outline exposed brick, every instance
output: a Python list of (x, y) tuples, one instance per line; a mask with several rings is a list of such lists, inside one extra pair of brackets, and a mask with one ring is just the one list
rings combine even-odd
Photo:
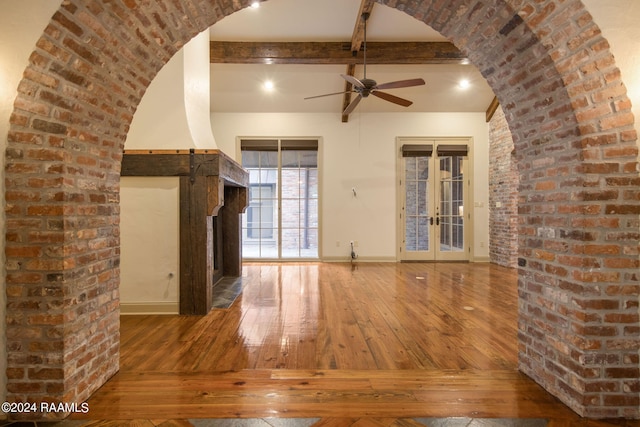
[(33, 368), (28, 370), (28, 377), (33, 380), (47, 380), (64, 379), (64, 372), (62, 369), (46, 368)]
[(519, 179), (516, 161), (512, 154), (514, 147), (513, 142), (503, 110), (500, 106), (495, 113), (490, 123), (490, 175), (489, 180), (490, 202), (489, 212), (490, 216), (489, 245), (491, 262), (504, 266), (513, 267), (517, 265), (518, 246), (517, 241), (517, 210), (518, 206), (517, 195)]
[[(639, 417), (637, 371), (628, 366), (637, 362), (638, 246), (640, 204), (636, 138), (630, 104), (608, 44), (579, 0), (505, 0), (501, 13), (495, 13), (495, 2), (381, 0), (427, 23), (467, 51), (503, 103), (491, 124), (490, 251), (491, 261), (515, 267), (520, 257), (519, 284), (521, 309), (518, 335), (522, 369), (574, 409), (586, 415)], [(118, 284), (117, 174), (126, 132), (145, 89), (162, 66), (191, 37), (240, 7), (242, 2), (224, 0), (153, 2), (86, 2), (71, 0), (62, 3), (31, 54), (11, 117), (6, 171), (7, 261), (7, 322), (33, 322), (30, 328), (7, 330), (7, 346), (13, 351), (34, 353), (9, 356), (9, 398), (34, 398), (49, 392), (51, 399), (83, 400), (117, 369), (117, 297), (105, 290)], [(36, 297), (53, 310), (62, 310), (63, 329), (56, 312), (24, 316), (19, 307), (31, 307)], [(72, 310), (63, 303), (81, 285), (85, 302)], [(43, 258), (30, 245), (47, 254)], [(71, 330), (78, 337), (64, 336)], [(568, 321), (576, 332), (568, 332)]]
[(66, 134), (67, 130), (67, 126), (62, 124), (52, 122), (39, 119), (33, 119), (33, 128), (42, 132), (54, 134)]

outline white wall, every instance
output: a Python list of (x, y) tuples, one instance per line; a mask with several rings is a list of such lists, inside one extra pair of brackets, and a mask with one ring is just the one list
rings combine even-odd
[[(472, 137), (474, 142), (474, 201), (484, 206), (475, 208), (474, 249), (475, 259), (488, 259), (488, 132), (484, 113), (356, 113), (351, 115), (349, 123), (342, 123), (340, 114), (315, 114), (279, 113), (267, 114), (213, 113), (211, 121), (214, 135), (220, 149), (237, 160), (236, 137), (258, 136), (297, 137), (306, 136), (321, 137), (321, 235), (322, 243), (321, 256), (325, 259), (348, 258), (350, 249), (348, 241), (359, 241), (358, 254), (360, 260), (396, 260), (396, 192), (398, 185), (396, 177), (396, 138), (412, 136), (441, 137)], [(352, 188), (356, 189), (357, 197), (353, 197)]]
[(207, 149), (216, 148), (216, 144), (211, 130), (209, 117), (211, 100), (210, 96), (211, 88), (211, 79), (209, 55), (209, 31), (204, 31), (192, 39), (184, 48), (184, 89), (185, 93), (184, 102), (190, 132), (195, 146), (201, 149)]
[(121, 284), (120, 289), (121, 307), (122, 313), (179, 313), (179, 287), (179, 178), (175, 177), (122, 177), (121, 182)]

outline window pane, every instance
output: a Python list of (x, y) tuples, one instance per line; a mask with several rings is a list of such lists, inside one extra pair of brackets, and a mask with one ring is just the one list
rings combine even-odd
[(282, 169), (282, 198), (300, 198), (300, 169), (292, 169)]
[(441, 175), (441, 198), (440, 202), (441, 216), (440, 237), (440, 251), (447, 252), (458, 252), (464, 250), (464, 208), (463, 204), (464, 196), (463, 192), (464, 186), (464, 180), (462, 168), (463, 157), (459, 156), (449, 156), (440, 159)]
[(306, 225), (309, 227), (317, 228), (319, 224), (318, 219), (318, 199), (310, 199), (306, 201), (307, 203), (306, 209), (307, 215), (306, 219), (307, 221)]
[(406, 212), (405, 225), (405, 249), (408, 251), (425, 251), (429, 249), (428, 184), (429, 171), (428, 170), (428, 164), (429, 158), (425, 156), (418, 157), (405, 157), (405, 208)]
[(299, 257), (299, 228), (291, 229), (282, 229), (282, 256), (289, 258), (295, 257)]
[(282, 202), (282, 228), (298, 228), (300, 225), (300, 219), (301, 215), (300, 206), (300, 199), (283, 199)]
[(422, 216), (426, 216), (428, 212), (427, 210), (428, 206), (427, 181), (419, 181), (417, 184), (417, 200), (418, 198), (417, 214)]
[(417, 218), (414, 216), (407, 216), (405, 223), (405, 247), (407, 251), (417, 251)]
[(263, 239), (260, 246), (261, 249), (260, 254), (260, 258), (278, 258), (278, 246), (277, 233), (277, 229), (273, 229), (269, 231), (271, 235), (274, 236), (272, 239)]
[(308, 173), (308, 197), (312, 199), (318, 199), (318, 194), (319, 190), (318, 188), (319, 178), (318, 169), (316, 168), (314, 169), (307, 169)]
[(300, 256), (307, 258), (318, 258), (318, 230), (319, 229), (315, 228), (302, 229)]
[(417, 236), (416, 241), (416, 250), (421, 251), (429, 251), (429, 232), (428, 221), (426, 217), (420, 217), (418, 220)]
[(282, 152), (282, 167), (284, 168), (289, 167), (298, 168), (299, 166), (299, 152), (297, 151), (288, 151), (288, 150)]
[(277, 168), (278, 163), (278, 159), (277, 152), (273, 151), (268, 151), (264, 152), (260, 152), (260, 168)]

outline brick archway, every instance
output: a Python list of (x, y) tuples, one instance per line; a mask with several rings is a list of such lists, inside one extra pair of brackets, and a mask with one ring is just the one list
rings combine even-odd
[[(579, 0), (448, 0), (381, 0), (382, 4), (402, 10), (450, 38), (482, 72), (503, 105), (514, 139), (521, 174), (519, 232), (520, 368), (583, 416), (640, 418), (638, 279), (640, 192), (636, 138), (629, 101), (606, 41)], [(199, 0), (144, 2), (125, 0), (106, 2), (70, 0), (63, 3), (38, 42), (22, 81), (11, 119), (6, 170), (7, 231), (6, 235), (8, 392), (11, 400), (52, 400), (79, 402), (88, 397), (118, 369), (119, 202), (119, 171), (125, 137), (137, 105), (157, 72), (188, 40), (225, 16), (247, 6), (249, 0)]]

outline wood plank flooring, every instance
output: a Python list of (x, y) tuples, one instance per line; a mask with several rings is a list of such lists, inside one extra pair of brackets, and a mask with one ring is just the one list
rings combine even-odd
[(206, 316), (124, 316), (121, 320), (121, 370), (89, 400), (89, 414), (74, 414), (70, 419), (117, 420), (184, 420), (198, 418), (320, 418), (324, 420), (343, 420), (349, 426), (362, 419), (371, 426), (382, 420), (408, 420), (420, 417), (518, 418), (547, 418), (550, 426), (578, 426), (583, 420), (517, 370), (517, 271), (486, 264), (428, 263), (309, 263), (273, 264), (245, 264), (243, 271), (243, 291), (228, 309), (214, 309)]

